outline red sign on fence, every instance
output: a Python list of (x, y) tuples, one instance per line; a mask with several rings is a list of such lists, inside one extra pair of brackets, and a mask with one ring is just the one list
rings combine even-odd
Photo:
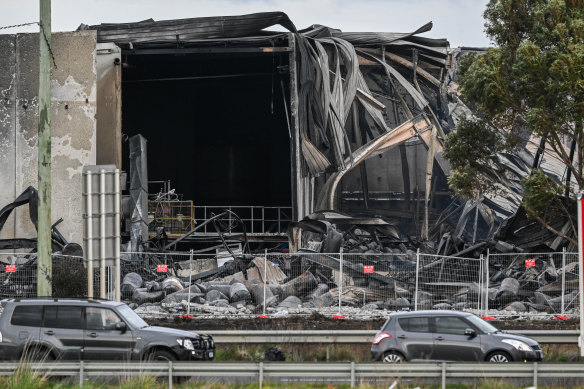
[(363, 267), (364, 274), (365, 273), (373, 273), (374, 271), (374, 266), (372, 265), (367, 265)]
[(526, 259), (525, 262), (525, 266), (528, 267), (535, 267), (535, 259)]
[(16, 266), (14, 265), (6, 265), (5, 270), (8, 273), (12, 273), (16, 271)]
[(167, 271), (167, 265), (160, 264), (158, 265), (157, 266), (157, 272), (162, 272), (166, 273)]

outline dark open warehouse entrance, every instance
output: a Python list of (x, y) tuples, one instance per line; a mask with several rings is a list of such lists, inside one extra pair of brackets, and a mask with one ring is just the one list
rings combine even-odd
[[(171, 180), (173, 188), (187, 200), (193, 200), (195, 205), (292, 206), (290, 139), (286, 113), (289, 108), (288, 76), (287, 71), (288, 53), (192, 53), (182, 54), (174, 53), (156, 54), (156, 50), (149, 50), (150, 54), (133, 55), (128, 53), (123, 57), (122, 86), (122, 132), (129, 137), (141, 133), (148, 141), (148, 175), (150, 181)], [(129, 171), (128, 148), (123, 146), (124, 170)]]

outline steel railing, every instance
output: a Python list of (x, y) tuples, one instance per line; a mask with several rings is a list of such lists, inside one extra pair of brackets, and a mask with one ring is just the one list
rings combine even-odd
[[(211, 335), (217, 344), (228, 344), (232, 343), (251, 344), (299, 343), (340, 344), (348, 344), (371, 343), (378, 330), (281, 330), (263, 330), (259, 331), (251, 330), (206, 330), (204, 331), (198, 331)], [(578, 344), (579, 330), (506, 330), (505, 333), (527, 336), (537, 341), (542, 344)]]
[[(188, 377), (215, 381), (242, 378), (259, 382), (260, 389), (264, 380), (277, 381), (315, 382), (323, 380), (349, 382), (352, 388), (359, 382), (369, 382), (381, 379), (441, 379), (442, 387), (446, 387), (447, 379), (522, 379), (530, 380), (536, 388), (539, 379), (584, 379), (584, 363), (507, 363), (504, 368), (499, 364), (475, 363), (410, 363), (394, 365), (379, 363), (356, 363), (352, 362), (340, 363), (263, 363), (158, 362), (144, 363), (136, 362), (46, 362), (27, 365), (31, 371), (40, 376), (77, 377), (80, 386), (84, 385), (85, 381), (102, 377), (111, 377), (127, 378), (144, 375), (168, 378), (168, 387), (172, 389), (173, 378)], [(18, 369), (24, 366), (19, 363), (0, 363), (0, 375), (12, 375)]]
[[(226, 210), (231, 211), (238, 215), (241, 220), (245, 225), (247, 233), (254, 234), (277, 233), (285, 233), (287, 226), (292, 220), (292, 207), (280, 206), (271, 207), (263, 206), (200, 206), (194, 205), (194, 217), (195, 223), (199, 224), (209, 219), (214, 214), (218, 214)], [(212, 225), (206, 225), (200, 233), (217, 233)], [(231, 232), (241, 233), (244, 230), (239, 226)], [(230, 224), (233, 221), (229, 218)]]

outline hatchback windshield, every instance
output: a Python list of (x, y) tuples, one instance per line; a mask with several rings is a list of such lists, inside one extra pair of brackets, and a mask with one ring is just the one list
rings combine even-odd
[(492, 333), (499, 332), (499, 330), (495, 327), (488, 323), (482, 319), (474, 315), (471, 315), (464, 317), (468, 320), (475, 326), (480, 330), (485, 333)]
[(120, 305), (118, 308), (119, 313), (123, 316), (123, 318), (127, 320), (132, 327), (140, 329), (148, 326), (148, 324), (135, 313), (131, 308), (126, 305)]

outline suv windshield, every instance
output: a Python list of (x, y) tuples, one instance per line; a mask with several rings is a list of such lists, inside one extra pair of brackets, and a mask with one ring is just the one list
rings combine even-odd
[(485, 333), (493, 333), (500, 332), (497, 328), (488, 323), (482, 319), (474, 315), (470, 315), (465, 317), (468, 321), (469, 321), (480, 330)]
[(118, 311), (127, 322), (133, 327), (138, 329), (147, 327), (149, 325), (145, 321), (138, 316), (131, 308), (126, 305), (121, 305), (117, 307)]

